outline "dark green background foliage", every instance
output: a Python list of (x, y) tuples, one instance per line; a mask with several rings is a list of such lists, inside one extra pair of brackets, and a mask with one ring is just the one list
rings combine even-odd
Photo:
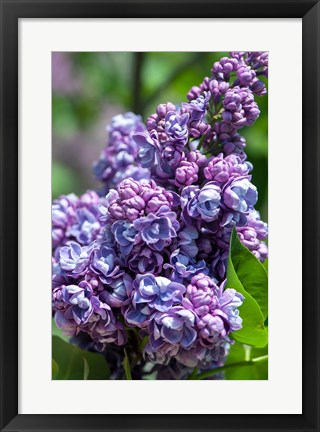
[[(229, 54), (225, 52), (213, 53), (188, 53), (156, 52), (144, 53), (108, 52), (106, 53), (65, 53), (71, 69), (72, 79), (78, 80), (78, 88), (68, 95), (58, 90), (53, 91), (52, 115), (53, 135), (53, 198), (65, 193), (73, 192), (80, 194), (89, 188), (97, 186), (90, 173), (92, 162), (97, 159), (100, 151), (106, 143), (106, 134), (105, 127), (112, 116), (129, 110), (141, 115), (145, 121), (154, 112), (158, 104), (170, 101), (176, 104), (187, 101), (186, 94), (193, 85), (199, 85), (205, 76), (209, 76), (213, 62)], [(267, 222), (267, 185), (268, 121), (267, 112), (268, 96), (256, 97), (261, 111), (260, 117), (252, 127), (242, 129), (240, 133), (246, 137), (248, 159), (254, 164), (253, 183), (258, 187), (259, 197), (257, 208), (261, 213), (263, 219)]]

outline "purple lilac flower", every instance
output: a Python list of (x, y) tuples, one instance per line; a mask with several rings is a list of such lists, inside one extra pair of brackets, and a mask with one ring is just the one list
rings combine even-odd
[(61, 329), (64, 335), (69, 336), (77, 335), (82, 329), (76, 323), (73, 319), (69, 319), (65, 317), (65, 315), (64, 310), (58, 310), (55, 312), (54, 319), (55, 323), (58, 328)]
[(262, 240), (264, 240), (267, 238), (268, 230), (267, 224), (261, 221), (259, 212), (255, 210), (251, 210), (247, 218), (247, 225), (243, 227), (237, 227), (237, 232), (240, 240), (262, 263), (268, 256), (268, 249), (266, 245)]
[(95, 296), (91, 284), (84, 280), (75, 285), (62, 286), (62, 292), (60, 302), (64, 305), (56, 311), (55, 318), (56, 325), (63, 330), (65, 334), (70, 336), (78, 334), (81, 331), (89, 334), (98, 349), (104, 348), (106, 343), (114, 343), (118, 345), (123, 345), (126, 341), (126, 334), (123, 326), (120, 322), (116, 320), (110, 307), (107, 303), (100, 301), (99, 297)]
[(209, 105), (210, 95), (210, 93), (206, 92), (203, 93), (205, 94), (198, 95), (200, 96), (188, 103), (182, 103), (182, 107), (184, 112), (188, 112), (190, 115), (190, 121), (192, 122), (196, 121), (197, 122), (201, 121), (206, 113), (206, 111)]
[(182, 296), (185, 291), (184, 285), (171, 281), (164, 277), (156, 277), (152, 274), (148, 273), (144, 275), (137, 275), (135, 280), (133, 283), (133, 288), (131, 296), (132, 303), (125, 312), (125, 316), (126, 322), (130, 325), (136, 325), (139, 327), (146, 327), (151, 314), (157, 311), (166, 312), (170, 310), (175, 303), (181, 304)]
[(121, 275), (120, 268), (118, 264), (118, 259), (114, 250), (103, 244), (102, 244), (94, 251), (90, 268), (96, 274), (97, 274), (102, 283), (108, 284), (112, 282), (116, 278)]
[[(128, 178), (133, 178), (133, 180), (140, 181), (149, 181), (150, 179), (150, 170), (143, 168), (139, 165), (133, 165), (131, 164), (126, 167), (123, 171), (121, 170), (114, 174), (112, 182), (112, 187), (116, 187), (120, 182)], [(108, 191), (108, 189), (106, 189), (106, 194)]]
[(111, 230), (115, 237), (115, 239), (119, 246), (120, 250), (123, 255), (127, 255), (132, 249), (136, 240), (137, 230), (132, 223), (128, 222), (124, 220), (119, 220), (112, 224)]
[(73, 319), (78, 325), (82, 324), (86, 324), (89, 320), (93, 312), (94, 308), (92, 302), (93, 298), (93, 294), (91, 286), (86, 281), (82, 281), (77, 285), (71, 285), (67, 286), (62, 289), (62, 297), (65, 303), (69, 306), (65, 312), (65, 316), (70, 319)]
[(168, 182), (175, 185), (176, 187), (181, 188), (194, 184), (201, 184), (204, 179), (204, 174), (203, 169), (208, 165), (208, 159), (202, 154), (197, 150), (193, 150), (188, 153), (185, 156), (175, 168), (174, 180), (169, 179)]
[(199, 169), (204, 168), (207, 164), (208, 162), (206, 156), (202, 154), (199, 150), (194, 150), (196, 151), (190, 151), (187, 155), (187, 160), (190, 162), (195, 163), (198, 167)]
[(216, 105), (220, 103), (221, 99), (225, 94), (229, 88), (229, 84), (223, 80), (212, 79), (211, 81), (210, 79), (208, 86), (213, 98), (213, 100)]
[(158, 158), (157, 163), (152, 170), (154, 178), (159, 182), (166, 184), (174, 179), (176, 169), (186, 157), (185, 153), (182, 147), (174, 142), (167, 142), (162, 145)]
[(170, 357), (175, 355), (181, 347), (185, 349), (189, 349), (196, 339), (197, 333), (194, 327), (195, 323), (195, 316), (193, 312), (180, 306), (174, 306), (169, 311), (156, 313), (148, 326), (149, 340), (144, 352), (149, 356), (152, 361), (156, 356), (157, 362), (164, 361), (168, 361)]
[(159, 105), (156, 110), (156, 113), (151, 115), (148, 119), (147, 122), (147, 127), (148, 131), (150, 131), (154, 130), (157, 132), (159, 141), (162, 143), (167, 141), (168, 139), (167, 132), (166, 134), (165, 127), (165, 119), (168, 112), (175, 112), (176, 110), (176, 106), (169, 102), (168, 103)]
[(210, 92), (204, 92), (196, 98), (192, 100), (188, 103), (182, 103), (181, 106), (180, 111), (182, 114), (189, 113), (188, 127), (190, 136), (197, 138), (203, 135), (207, 135), (211, 130), (211, 126), (207, 122), (205, 116), (209, 105), (209, 101), (211, 97)]
[(163, 266), (164, 259), (163, 258), (163, 250), (161, 254), (153, 250), (149, 246), (141, 244), (134, 246), (132, 250), (128, 255), (126, 259), (126, 264), (129, 268), (129, 269), (135, 273), (144, 273), (149, 272), (157, 275), (161, 273)]
[(97, 350), (102, 352), (106, 350), (109, 344), (114, 344), (120, 346), (125, 345), (128, 339), (127, 334), (122, 323), (118, 321), (112, 316), (111, 319), (108, 315), (105, 317), (101, 316), (96, 320), (89, 324), (89, 333), (92, 339), (95, 343), (95, 347)]
[(62, 292), (62, 296), (65, 306), (65, 310), (56, 312), (56, 323), (60, 329), (66, 319), (69, 321), (70, 331), (73, 327), (74, 333), (82, 329), (86, 329), (85, 325), (87, 325), (95, 312), (106, 315), (108, 314), (112, 314), (111, 309), (108, 305), (101, 303), (98, 298), (94, 296), (91, 286), (86, 281), (82, 281), (77, 285), (71, 285), (63, 287)]
[(263, 263), (268, 256), (268, 249), (265, 243), (261, 242), (257, 237), (257, 233), (253, 227), (247, 225), (243, 227), (237, 227), (237, 232), (240, 240), (256, 257), (258, 259)]
[(99, 294), (99, 299), (104, 303), (106, 303), (112, 307), (118, 308), (122, 306), (124, 302), (128, 299), (132, 291), (132, 285), (133, 281), (131, 276), (127, 274), (124, 274), (119, 277), (115, 279), (109, 284), (104, 286), (105, 289)]
[(76, 207), (78, 202), (78, 197), (74, 194), (70, 194), (66, 196), (62, 196), (58, 199), (53, 201), (52, 208), (52, 245), (53, 249), (57, 248), (58, 246), (62, 245), (65, 239), (66, 233), (67, 228), (74, 222), (76, 217), (75, 212)]
[(241, 176), (239, 177), (231, 178), (222, 189), (222, 202), (224, 210), (223, 218), (221, 224), (223, 226), (228, 224), (232, 221), (234, 221), (240, 225), (244, 225), (247, 220), (245, 214), (256, 204), (258, 196), (256, 187), (249, 181), (250, 176)]
[(157, 152), (159, 152), (160, 145), (158, 140), (158, 136), (157, 131), (153, 130), (150, 132), (147, 131), (134, 133), (132, 137), (134, 141), (137, 145), (139, 149), (138, 154), (138, 159), (140, 163), (143, 168), (151, 168), (155, 164), (156, 156)]
[(176, 357), (179, 362), (187, 367), (192, 368), (196, 367), (200, 369), (208, 369), (217, 367), (222, 366), (225, 362), (229, 344), (222, 340), (221, 340), (209, 348), (205, 347), (198, 342), (196, 345), (189, 350), (180, 349)]
[(249, 126), (253, 124), (260, 115), (260, 111), (254, 99), (252, 92), (247, 88), (241, 88), (237, 86), (228, 90), (225, 95), (223, 102), (224, 111), (222, 113), (222, 119), (226, 122), (230, 123), (238, 129), (244, 126)]
[(97, 193), (93, 191), (89, 191), (79, 198), (73, 194), (62, 196), (53, 202), (52, 209), (52, 245), (54, 250), (61, 246), (65, 245), (69, 240), (75, 240), (82, 245), (88, 245), (98, 238), (100, 234), (103, 225), (100, 220), (99, 203), (103, 203), (104, 199), (99, 197)]
[(257, 78), (255, 78), (252, 82), (250, 86), (251, 91), (256, 95), (259, 96), (264, 96), (267, 92), (266, 86), (265, 85), (262, 81)]
[(248, 226), (250, 226), (254, 228), (257, 234), (257, 238), (260, 240), (264, 240), (267, 238), (268, 232), (268, 225), (264, 222), (261, 220), (260, 213), (255, 210), (251, 210), (248, 216)]
[(142, 239), (149, 247), (153, 248), (158, 251), (160, 251), (171, 243), (171, 240), (177, 236), (177, 231), (179, 228), (179, 223), (176, 218), (176, 212), (165, 212), (158, 215), (152, 214), (152, 213), (147, 216), (139, 218), (133, 222), (134, 228), (138, 232)]
[(188, 140), (188, 130), (187, 123), (189, 119), (189, 114), (187, 113), (180, 115), (173, 111), (169, 111), (166, 115), (165, 120), (165, 130), (170, 140), (175, 142), (182, 146), (186, 144)]
[(167, 142), (162, 147), (160, 155), (160, 163), (162, 167), (167, 164), (169, 168), (173, 169), (177, 167), (181, 161), (185, 159), (185, 154), (180, 146), (175, 146), (173, 143)]
[(222, 142), (223, 147), (223, 151), (225, 155), (229, 155), (233, 154), (238, 156), (243, 160), (247, 159), (246, 158), (246, 154), (244, 152), (244, 147), (246, 146), (246, 142), (245, 138), (238, 134), (234, 134), (229, 137), (229, 138)]
[(62, 290), (65, 285), (73, 284), (74, 280), (66, 275), (64, 271), (61, 268), (59, 264), (54, 262), (52, 266), (52, 305), (53, 311), (61, 310), (65, 310), (65, 305), (62, 294)]
[(242, 327), (242, 320), (239, 315), (238, 307), (242, 304), (244, 297), (233, 289), (228, 289), (224, 290), (225, 282), (218, 287), (209, 277), (203, 274), (198, 274), (192, 278), (190, 283), (187, 288), (187, 293), (183, 303), (184, 307), (194, 311), (196, 315), (196, 327), (199, 333), (200, 339), (200, 343), (204, 346), (210, 347), (218, 342), (222, 339), (229, 341), (227, 337), (230, 332), (238, 330)]
[(196, 227), (190, 225), (186, 227), (179, 231), (177, 244), (179, 249), (186, 255), (192, 258), (196, 257), (199, 251), (196, 241), (199, 237), (199, 233)]
[(241, 86), (249, 87), (253, 81), (256, 76), (256, 74), (255, 72), (250, 66), (246, 65), (242, 64), (244, 65), (239, 66), (237, 70), (237, 77)]
[(198, 178), (198, 173), (199, 169), (196, 163), (194, 162), (185, 161), (181, 161), (181, 162), (175, 173), (175, 184), (177, 187), (181, 187), (188, 186), (192, 184), (197, 182)]
[(119, 134), (123, 136), (129, 135), (134, 132), (140, 130), (144, 130), (145, 127), (142, 121), (141, 117), (136, 115), (131, 112), (126, 113), (117, 115), (113, 117), (110, 124), (106, 128), (112, 139)]
[(99, 160), (94, 163), (93, 168), (94, 175), (101, 181), (108, 185), (115, 185), (120, 181), (118, 173), (122, 171), (122, 179), (125, 172), (129, 175), (133, 168), (137, 166), (138, 147), (132, 137), (135, 132), (143, 132), (145, 127), (141, 120), (141, 117), (129, 112), (129, 113), (117, 115), (112, 119), (111, 124), (107, 127), (109, 144), (102, 150)]
[(101, 225), (98, 219), (99, 212), (97, 205), (94, 213), (86, 208), (81, 208), (76, 211), (76, 219), (75, 224), (73, 224), (67, 232), (67, 236), (74, 237), (78, 243), (86, 245), (89, 244), (98, 237), (98, 235), (101, 229)]
[(127, 220), (131, 222), (138, 218), (152, 213), (156, 214), (165, 211), (170, 211), (174, 201), (173, 194), (161, 187), (157, 186), (154, 181), (138, 182), (130, 178), (123, 181), (117, 186), (117, 190), (111, 190), (106, 197), (106, 205), (101, 205), (99, 209), (103, 216), (102, 220), (106, 220), (108, 222), (113, 222), (117, 220)]
[(238, 69), (239, 63), (239, 61), (235, 58), (222, 57), (219, 61), (215, 62), (213, 66), (212, 71), (213, 76), (220, 80), (227, 81), (230, 79), (230, 74)]
[(186, 254), (178, 249), (177, 249), (170, 255), (170, 263), (164, 264), (164, 269), (172, 269), (173, 271), (171, 276), (173, 280), (181, 281), (181, 280), (190, 278), (197, 273), (207, 271), (206, 266), (206, 262), (203, 260), (198, 260), (198, 261), (194, 258)]
[(214, 252), (211, 256), (211, 262), (210, 271), (211, 269), (213, 275), (219, 280), (224, 280), (226, 276), (227, 267), (229, 252), (229, 248), (222, 248), (216, 247)]
[(248, 52), (247, 55), (246, 62), (251, 65), (251, 67), (257, 71), (257, 74), (262, 75), (266, 75), (264, 76), (268, 77), (268, 52)]
[(240, 157), (232, 154), (228, 156), (224, 157), (222, 152), (217, 156), (212, 158), (209, 162), (207, 166), (204, 170), (204, 174), (207, 179), (212, 181), (213, 180), (223, 185), (232, 177), (233, 178), (248, 175), (252, 169), (252, 164), (248, 162), (244, 162)]
[(185, 215), (188, 215), (192, 218), (200, 218), (207, 222), (211, 222), (218, 218), (220, 213), (221, 190), (219, 186), (214, 182), (208, 182), (201, 190), (196, 186), (188, 186), (183, 189), (181, 193), (181, 204)]
[(91, 258), (95, 245), (93, 244), (86, 246), (80, 247), (82, 246), (75, 242), (70, 242), (69, 244), (61, 248), (59, 252), (59, 262), (61, 269), (63, 269), (68, 276), (76, 278), (85, 273), (88, 269), (91, 259)]

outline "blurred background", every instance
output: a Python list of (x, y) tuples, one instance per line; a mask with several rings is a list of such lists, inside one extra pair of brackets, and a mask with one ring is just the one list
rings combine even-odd
[[(106, 144), (106, 126), (114, 115), (131, 111), (142, 116), (144, 121), (154, 112), (158, 104), (169, 102), (176, 104), (187, 101), (186, 94), (193, 85), (199, 85), (205, 76), (210, 76), (212, 63), (229, 54), (225, 52), (212, 53), (168, 52), (54, 52), (52, 56), (52, 191), (53, 199), (62, 194), (74, 193), (82, 195), (87, 189), (100, 187), (91, 174), (92, 164), (99, 156), (101, 150)], [(267, 221), (268, 149), (268, 96), (255, 98), (262, 113), (254, 125), (239, 131), (247, 140), (246, 152), (254, 167), (253, 174), (253, 183), (257, 186), (259, 193), (259, 200), (256, 207), (260, 212), (263, 220)]]

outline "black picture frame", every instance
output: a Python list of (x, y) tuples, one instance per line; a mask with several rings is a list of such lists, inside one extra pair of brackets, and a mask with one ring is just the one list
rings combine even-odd
[[(32, 1), (0, 0), (1, 24), (1, 103), (0, 108), (1, 146), (0, 161), (1, 165), (0, 274), (1, 360), (0, 394), (1, 412), (1, 431), (149, 431), (299, 431), (310, 432), (319, 430), (319, 348), (320, 344), (319, 333), (319, 239), (319, 190), (320, 84), (320, 5), (318, 0), (201, 0), (193, 1), (163, 0), (145, 1), (100, 0)], [(18, 415), (18, 259), (19, 255), (18, 242), (18, 36), (18, 18), (103, 18), (302, 18), (303, 30), (303, 230), (303, 387), (303, 414), (297, 415), (186, 415), (154, 415)], [(293, 89), (284, 89), (284, 106), (286, 91), (296, 91)]]

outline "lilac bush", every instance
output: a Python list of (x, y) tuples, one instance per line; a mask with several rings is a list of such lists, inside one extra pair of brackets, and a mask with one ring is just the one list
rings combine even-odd
[(100, 192), (89, 191), (79, 198), (73, 194), (62, 196), (52, 203), (53, 284), (52, 304), (56, 325), (68, 336), (88, 335), (92, 349), (105, 353), (113, 351), (124, 358), (124, 347), (131, 352), (132, 367), (138, 368), (142, 379), (146, 367), (154, 363), (159, 377), (166, 376), (163, 366), (179, 371), (178, 377), (186, 377), (194, 366), (203, 370), (223, 365), (232, 341), (232, 333), (242, 329), (241, 306), (246, 298), (233, 288), (225, 288), (231, 232), (235, 228), (242, 243), (263, 263), (269, 253), (265, 242), (268, 232), (267, 224), (263, 222), (254, 207), (258, 199), (258, 190), (252, 182), (252, 166), (245, 153), (246, 142), (240, 129), (253, 125), (260, 113), (256, 98), (266, 94), (266, 87), (259, 77), (268, 75), (268, 55), (263, 52), (234, 52), (213, 64), (210, 77), (206, 77), (199, 86), (193, 86), (179, 107), (171, 103), (161, 104), (144, 124), (140, 116), (130, 113), (115, 116), (107, 128), (108, 143), (93, 166), (93, 173), (102, 184)]

